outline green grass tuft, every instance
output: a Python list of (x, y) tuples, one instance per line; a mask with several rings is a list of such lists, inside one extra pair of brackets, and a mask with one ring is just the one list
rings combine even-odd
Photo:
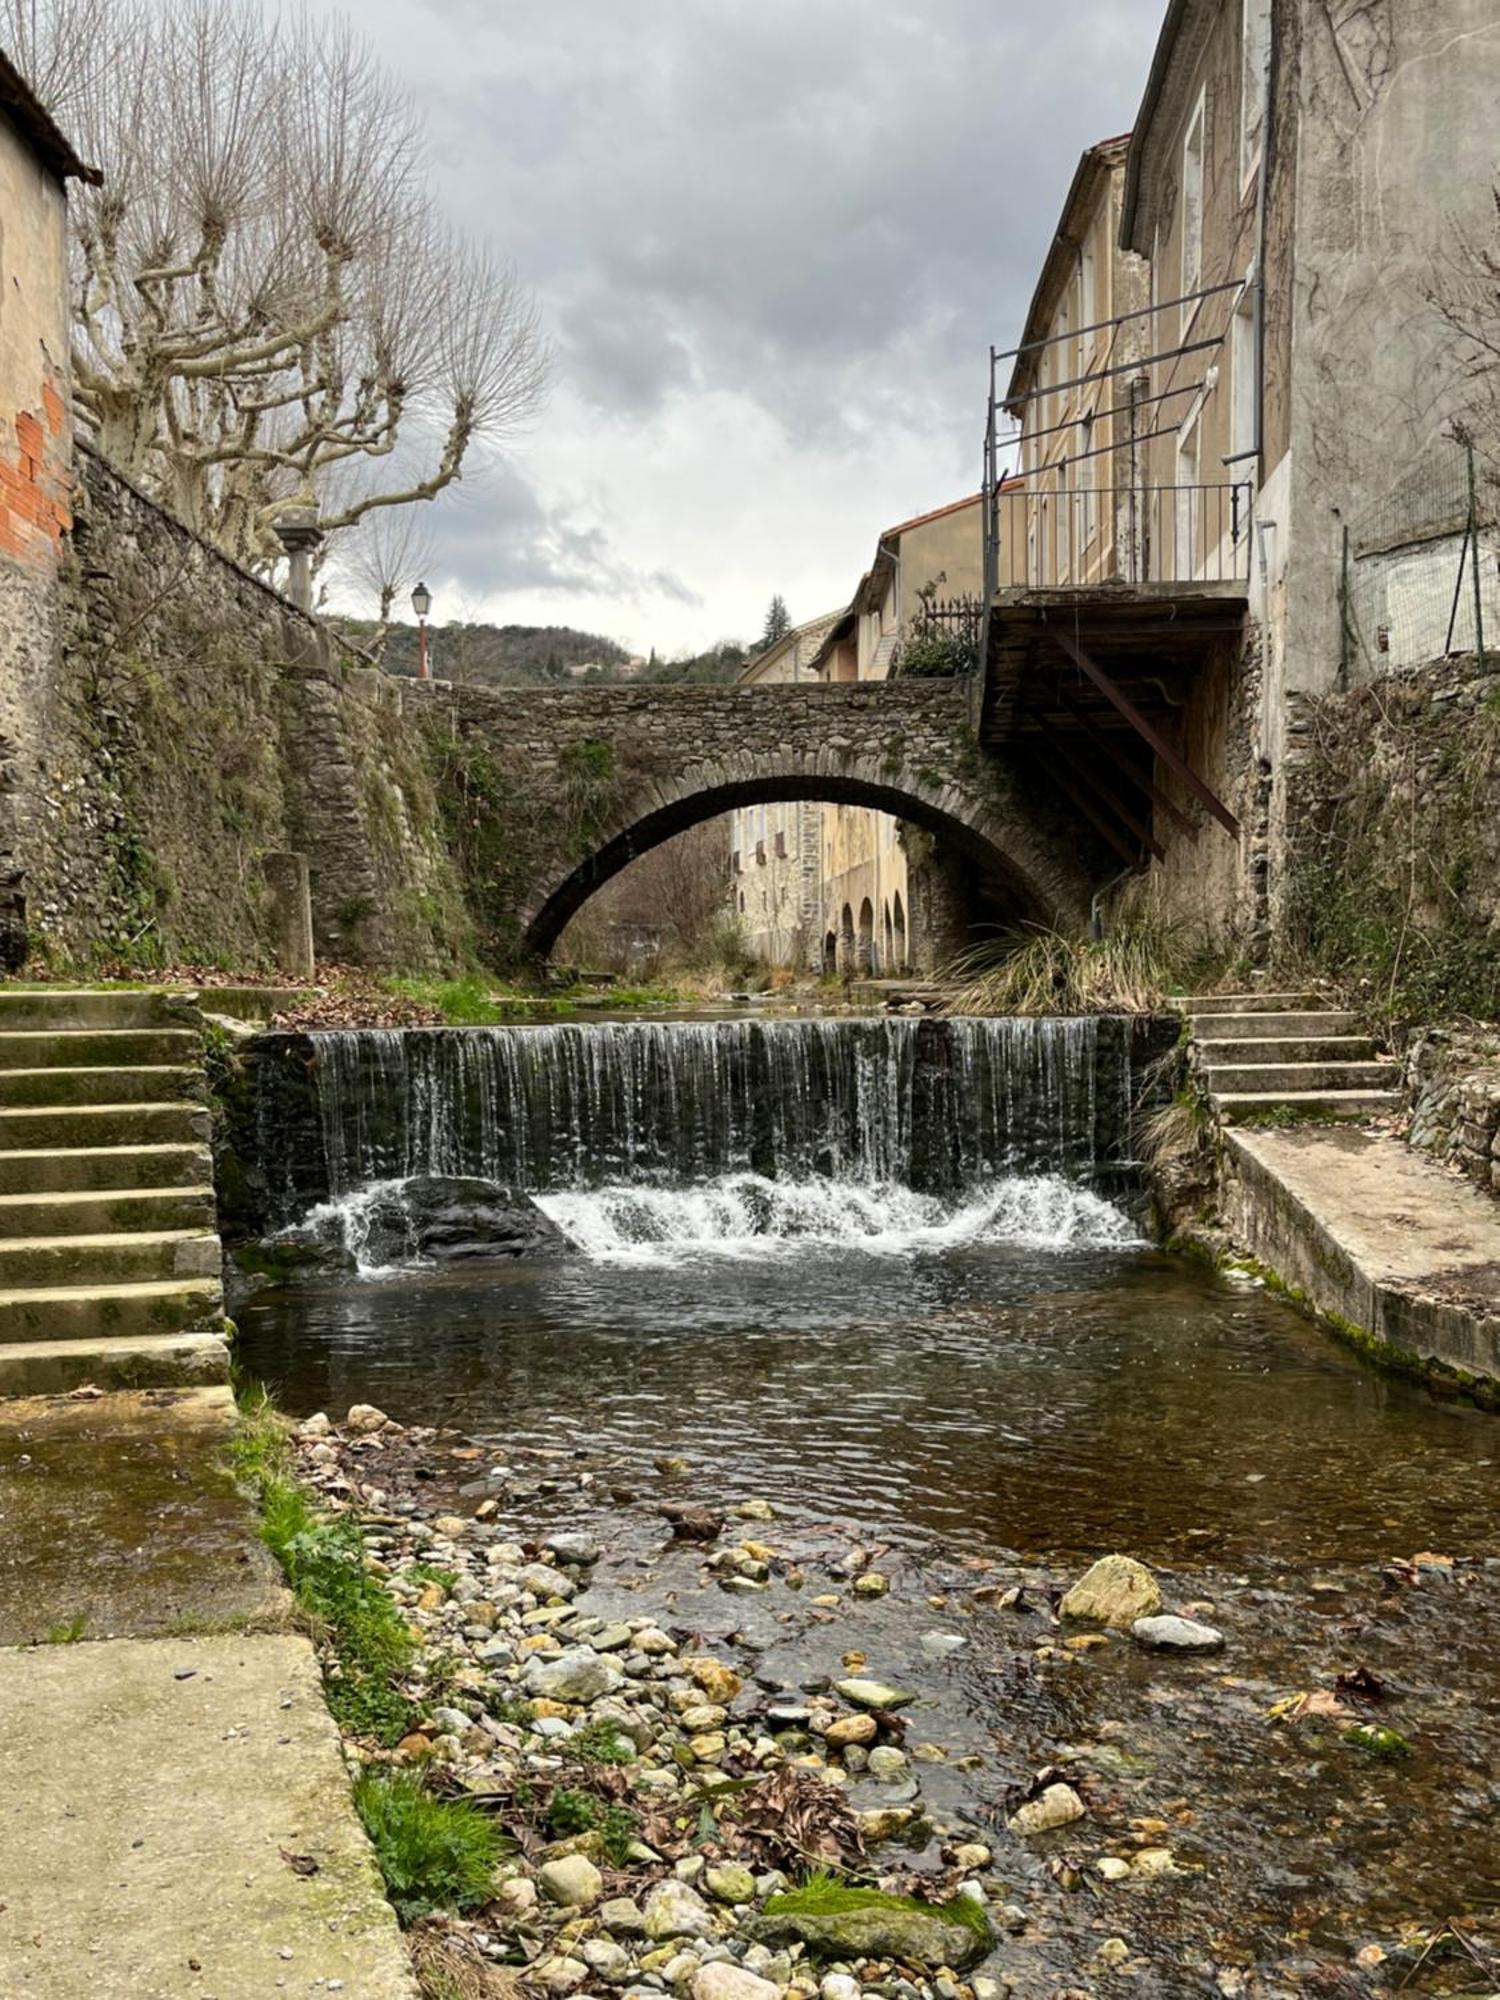
[(564, 1746), (567, 1753), (586, 1763), (613, 1765), (623, 1765), (633, 1762), (637, 1754), (633, 1743), (624, 1732), (622, 1725), (603, 1717), (593, 1719), (574, 1732)]
[(432, 1795), (422, 1776), (368, 1767), (354, 1783), (355, 1806), (373, 1844), (389, 1898), (405, 1923), (437, 1910), (460, 1912), (476, 1907), (491, 1895), (493, 1873), (505, 1846), (501, 1831), (472, 1800), (443, 1800)]
[(77, 1643), (83, 1639), (87, 1630), (88, 1620), (86, 1614), (75, 1614), (71, 1617), (53, 1624), (48, 1631), (46, 1641), (49, 1645), (67, 1645)]

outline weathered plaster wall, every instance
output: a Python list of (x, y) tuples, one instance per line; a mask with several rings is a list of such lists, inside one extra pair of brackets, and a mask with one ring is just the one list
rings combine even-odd
[(60, 963), (268, 962), (272, 936), (263, 866), (267, 853), (289, 849), (309, 855), (319, 955), (412, 966), (449, 962), (464, 952), (465, 914), (438, 828), (438, 811), (423, 751), (403, 717), (402, 683), (355, 664), (316, 623), (172, 520), (88, 449), (78, 452), (77, 522), (47, 596), (56, 628), (56, 650), (34, 662), (28, 692), (37, 731), (17, 765), (27, 812), (22, 858), (32, 941)]
[(1297, 440), (1290, 507), (1287, 685), (1314, 694), (1333, 686), (1339, 659), (1338, 583), (1343, 522), (1398, 486), (1442, 436), (1458, 405), (1455, 364), (1428, 299), (1462, 232), (1481, 239), (1494, 230), (1493, 193), (1500, 161), (1493, 108), (1500, 97), (1500, 17), (1493, 0), (1362, 0), (1359, 5), (1303, 0), (1301, 18), (1291, 425)]
[(42, 749), (41, 695), (57, 635), (57, 579), (64, 559), (63, 539), (71, 523), (68, 346), (66, 314), (66, 205), (62, 186), (0, 119), (0, 969), (13, 968), (25, 955), (27, 918), (22, 861), (35, 800), (28, 777)]

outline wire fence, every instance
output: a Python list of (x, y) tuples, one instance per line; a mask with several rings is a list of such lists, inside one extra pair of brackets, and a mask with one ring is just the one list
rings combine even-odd
[(1345, 526), (1339, 588), (1341, 616), (1340, 685), (1398, 672), (1453, 654), (1478, 653), (1482, 666), (1500, 658), (1500, 513), (1493, 484), (1477, 475), (1472, 445), (1446, 440), (1402, 477), (1388, 495)]

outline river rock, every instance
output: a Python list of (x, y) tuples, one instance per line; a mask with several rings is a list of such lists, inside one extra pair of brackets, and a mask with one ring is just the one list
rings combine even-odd
[(599, 1562), (602, 1551), (600, 1545), (592, 1536), (581, 1532), (562, 1531), (549, 1535), (542, 1544), (545, 1551), (559, 1560), (587, 1567)]
[(865, 1957), (888, 1958), (931, 1969), (944, 1966), (960, 1971), (985, 1956), (991, 1946), (986, 1927), (949, 1916), (936, 1906), (929, 1911), (910, 1908), (894, 1901), (837, 1910), (777, 1909), (774, 1905), (750, 1927), (753, 1937), (766, 1942), (799, 1940), (819, 1954), (849, 1960)]
[(601, 1904), (598, 1914), (600, 1923), (613, 1934), (624, 1936), (644, 1936), (644, 1920), (641, 1910), (633, 1899), (626, 1897), (618, 1897)]
[(518, 1574), (518, 1579), (525, 1588), (542, 1598), (568, 1600), (577, 1594), (577, 1585), (562, 1572), (545, 1563), (527, 1564)]
[(740, 1693), (743, 1684), (740, 1676), (725, 1664), (710, 1656), (689, 1656), (680, 1661), (682, 1669), (694, 1683), (708, 1695), (710, 1701), (726, 1706)]
[(914, 1696), (875, 1680), (861, 1677), (855, 1677), (835, 1682), (835, 1691), (846, 1700), (862, 1708), (878, 1712), (893, 1711), (910, 1703)]
[(874, 1715), (869, 1713), (859, 1713), (840, 1718), (829, 1726), (825, 1736), (827, 1743), (836, 1747), (868, 1744), (874, 1740), (878, 1732), (878, 1724)]
[(1222, 1650), (1225, 1643), (1224, 1635), (1216, 1628), (1174, 1614), (1138, 1618), (1131, 1626), (1132, 1638), (1149, 1649), (1187, 1653), (1208, 1653)]
[(598, 1901), (603, 1889), (603, 1877), (595, 1864), (582, 1854), (572, 1854), (544, 1863), (538, 1872), (539, 1887), (549, 1901), (567, 1908), (590, 1908)]
[(564, 1255), (570, 1247), (565, 1236), (528, 1195), (484, 1179), (418, 1175), (400, 1184), (371, 1206), (364, 1256), (371, 1263), (395, 1263), (415, 1257), (443, 1262), (484, 1257)]
[(904, 1781), (908, 1775), (908, 1761), (901, 1749), (888, 1745), (881, 1745), (870, 1751), (868, 1767), (871, 1777), (884, 1784)]
[(720, 1960), (701, 1966), (692, 1974), (689, 1989), (692, 2000), (779, 2000), (780, 1988), (743, 1967)]
[(1161, 1609), (1162, 1597), (1154, 1576), (1143, 1564), (1127, 1556), (1113, 1554), (1100, 1558), (1065, 1595), (1059, 1609), (1063, 1618), (1089, 1620), (1122, 1629), (1131, 1627), (1138, 1620), (1150, 1618)]
[(617, 1692), (625, 1683), (625, 1675), (610, 1660), (602, 1657), (589, 1647), (583, 1646), (566, 1651), (553, 1660), (531, 1659), (525, 1671), (525, 1686), (529, 1694), (567, 1702), (586, 1703)]
[(718, 1901), (732, 1905), (744, 1904), (753, 1900), (756, 1892), (755, 1878), (751, 1870), (741, 1863), (728, 1862), (708, 1867), (703, 1879), (709, 1894)]
[(357, 1404), (350, 1407), (346, 1415), (344, 1428), (355, 1436), (370, 1435), (386, 1427), (390, 1422), (389, 1417), (377, 1407), (369, 1404)]
[(620, 1946), (606, 1937), (586, 1940), (582, 1947), (582, 1956), (591, 1971), (610, 1984), (623, 1984), (631, 1975), (634, 1968), (630, 1955)]
[(702, 1899), (689, 1885), (675, 1879), (667, 1879), (657, 1884), (647, 1896), (643, 1913), (645, 1936), (657, 1942), (686, 1937), (703, 1938), (712, 1937), (715, 1928), (712, 1913)]
[(1057, 1783), (1047, 1787), (1038, 1797), (1022, 1805), (1009, 1821), (1010, 1830), (1024, 1837), (1035, 1836), (1074, 1822), (1084, 1816), (1085, 1808), (1077, 1793), (1069, 1785)]

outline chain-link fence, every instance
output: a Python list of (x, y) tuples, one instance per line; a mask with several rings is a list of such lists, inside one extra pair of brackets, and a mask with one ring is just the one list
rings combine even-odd
[(1500, 658), (1500, 517), (1493, 483), (1476, 473), (1473, 447), (1445, 440), (1399, 480), (1387, 496), (1345, 527), (1340, 583), (1341, 623), (1340, 682), (1344, 685), (1419, 666), (1457, 652)]

